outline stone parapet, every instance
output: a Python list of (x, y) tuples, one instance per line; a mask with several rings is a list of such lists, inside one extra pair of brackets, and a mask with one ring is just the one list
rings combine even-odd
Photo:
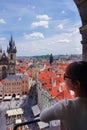
[(79, 5), (86, 1), (87, 0), (74, 0), (74, 2), (78, 5)]
[(81, 40), (82, 48), (82, 59), (85, 61), (87, 61), (87, 0), (74, 0), (75, 3), (78, 9), (81, 19), (82, 23), (82, 27), (79, 28), (80, 32), (82, 36), (82, 42)]

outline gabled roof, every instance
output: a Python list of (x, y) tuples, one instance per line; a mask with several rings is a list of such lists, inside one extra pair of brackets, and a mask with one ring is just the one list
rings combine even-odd
[(66, 65), (61, 65), (57, 68), (63, 70), (58, 74), (60, 75), (56, 75), (55, 72), (50, 69), (49, 70), (46, 66), (46, 69), (39, 73), (38, 76), (39, 81), (42, 83), (42, 87), (45, 89), (47, 89), (50, 95), (57, 100), (61, 100), (65, 98), (73, 98), (73, 97), (68, 91), (64, 83), (63, 76), (64, 71), (66, 67)]

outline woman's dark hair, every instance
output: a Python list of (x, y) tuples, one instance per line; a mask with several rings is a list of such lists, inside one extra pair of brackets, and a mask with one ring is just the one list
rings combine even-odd
[(78, 62), (74, 62), (68, 65), (66, 69), (66, 74), (71, 78), (72, 82), (75, 81), (79, 81), (80, 83), (80, 87), (82, 87), (82, 89), (87, 90), (87, 62), (85, 61), (76, 61)]

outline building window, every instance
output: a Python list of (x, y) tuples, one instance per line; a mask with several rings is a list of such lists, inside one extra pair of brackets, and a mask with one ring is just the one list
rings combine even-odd
[(11, 53), (11, 60), (13, 60), (13, 55)]
[(7, 76), (6, 67), (4, 65), (2, 68), (2, 79), (3, 79)]

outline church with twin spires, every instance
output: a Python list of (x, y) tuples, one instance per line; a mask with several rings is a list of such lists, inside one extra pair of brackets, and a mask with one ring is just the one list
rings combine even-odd
[(16, 69), (17, 71), (16, 66), (16, 56), (17, 50), (15, 44), (15, 43), (12, 36), (11, 37), (11, 38), (9, 42), (9, 45), (7, 47), (7, 52), (8, 56), (7, 57), (5, 51), (2, 52), (2, 48), (0, 48), (0, 80), (6, 78), (8, 74), (9, 75), (13, 75), (16, 74)]

